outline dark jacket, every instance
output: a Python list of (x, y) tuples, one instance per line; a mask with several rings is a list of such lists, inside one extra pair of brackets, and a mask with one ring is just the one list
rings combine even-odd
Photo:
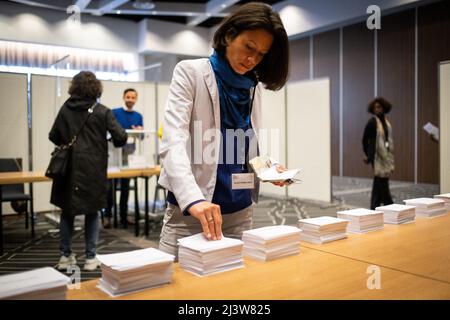
[[(377, 123), (374, 115), (368, 122), (365, 127), (362, 142), (363, 146), (363, 150), (367, 158), (367, 162), (373, 166), (375, 157), (376, 147), (377, 127)], [(384, 113), (377, 117), (380, 119), (384, 129), (386, 135), (386, 139), (388, 139), (387, 132), (388, 132)]]
[[(127, 135), (125, 131), (116, 120), (111, 110), (101, 104), (97, 104), (73, 147), (69, 163), (69, 175), (63, 179), (55, 179), (52, 186), (51, 203), (61, 208), (64, 214), (76, 215), (96, 213), (100, 209), (106, 207), (107, 183), (107, 160), (108, 156), (107, 137), (107, 131), (111, 134), (113, 142), (116, 147), (123, 146), (127, 140)], [(80, 129), (88, 116), (88, 109), (95, 104), (95, 100), (89, 100), (81, 99), (75, 96), (71, 96), (60, 109), (49, 135), (49, 139), (56, 145), (67, 144)]]

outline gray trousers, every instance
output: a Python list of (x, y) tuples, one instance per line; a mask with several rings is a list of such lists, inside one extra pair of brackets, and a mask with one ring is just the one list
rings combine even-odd
[[(203, 232), (201, 225), (198, 219), (191, 216), (184, 216), (179, 207), (169, 203), (164, 217), (160, 238), (159, 250), (174, 255), (178, 261), (178, 239)], [(222, 232), (225, 237), (241, 239), (244, 231), (252, 228), (252, 219), (253, 207), (249, 205), (249, 207), (234, 213), (222, 215)]]

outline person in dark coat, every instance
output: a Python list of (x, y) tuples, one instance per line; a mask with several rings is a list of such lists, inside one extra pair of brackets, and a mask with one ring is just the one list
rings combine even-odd
[(73, 78), (68, 92), (71, 97), (62, 105), (49, 134), (49, 139), (57, 146), (68, 144), (85, 124), (72, 148), (72, 152), (68, 164), (69, 172), (65, 178), (55, 179), (52, 186), (51, 203), (62, 209), (60, 224), (60, 247), (61, 257), (57, 269), (64, 270), (77, 263), (74, 255), (71, 250), (71, 239), (73, 232), (75, 215), (85, 215), (85, 243), (86, 263), (84, 267), (87, 271), (97, 269), (99, 263), (95, 256), (99, 225), (98, 211), (106, 206), (107, 187), (107, 159), (108, 155), (107, 142), (107, 132), (111, 133), (112, 141), (116, 147), (123, 146), (127, 140), (127, 134), (117, 121), (110, 109), (97, 102), (102, 93), (102, 84), (92, 72), (82, 71)]
[(389, 178), (392, 174), (394, 170), (394, 144), (392, 131), (392, 127), (386, 115), (391, 110), (392, 106), (387, 100), (381, 97), (378, 97), (369, 103), (368, 110), (373, 116), (367, 123), (364, 132), (362, 142), (363, 146), (363, 150), (366, 156), (364, 162), (371, 165), (374, 170), (374, 177), (371, 198), (371, 209), (373, 210), (382, 204), (387, 205), (392, 204), (393, 200), (389, 188)]

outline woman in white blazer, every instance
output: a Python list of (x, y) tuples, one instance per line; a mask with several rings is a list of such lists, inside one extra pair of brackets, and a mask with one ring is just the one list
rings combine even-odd
[(158, 182), (168, 190), (168, 205), (160, 238), (160, 249), (176, 256), (178, 251), (177, 239), (202, 232), (209, 240), (219, 240), (223, 236), (241, 238), (243, 231), (251, 228), (253, 202), (257, 202), (259, 184), (247, 162), (258, 154), (258, 132), (261, 121), (261, 86), (271, 90), (279, 90), (287, 82), (289, 59), (289, 45), (286, 32), (279, 16), (269, 5), (254, 2), (243, 5), (224, 20), (214, 35), (213, 43), (214, 53), (208, 58), (182, 61), (175, 66), (165, 112), (160, 153), (163, 168)]

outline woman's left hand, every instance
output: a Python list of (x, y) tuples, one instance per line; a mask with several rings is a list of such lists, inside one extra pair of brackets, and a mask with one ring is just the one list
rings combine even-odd
[[(287, 170), (284, 166), (280, 165), (276, 165), (276, 170), (280, 173), (281, 173), (285, 171), (287, 171)], [(283, 187), (289, 185), (289, 183), (285, 182), (273, 182), (272, 184), (276, 185), (277, 186)]]

